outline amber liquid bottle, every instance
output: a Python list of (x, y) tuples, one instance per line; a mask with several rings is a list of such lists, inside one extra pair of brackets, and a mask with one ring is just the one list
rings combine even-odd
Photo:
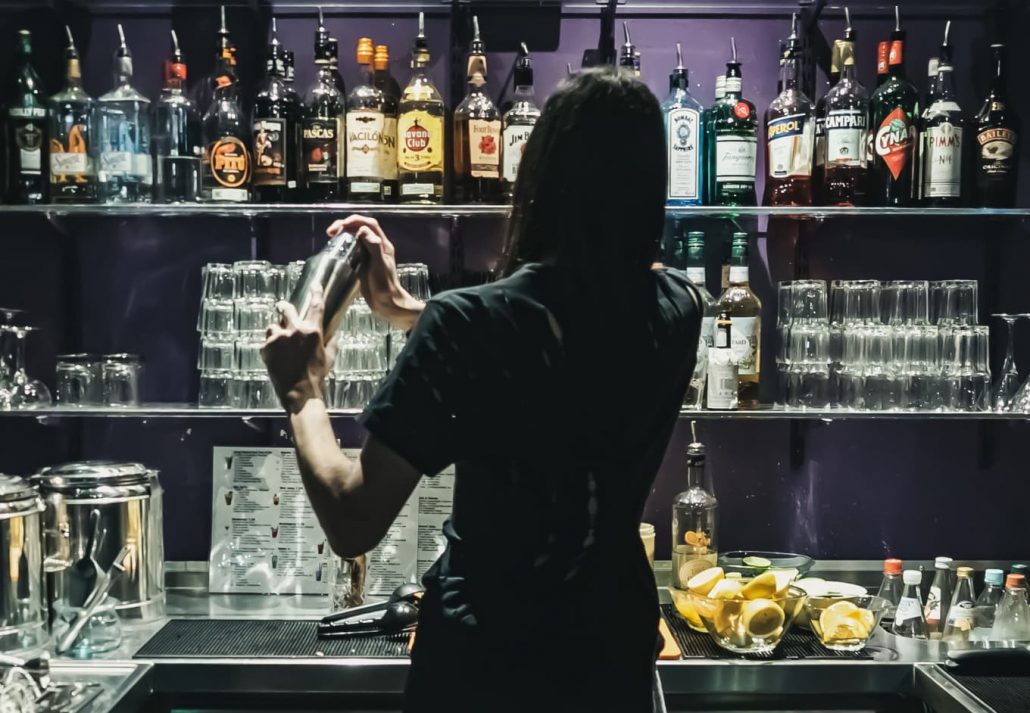
[(402, 203), (442, 203), (444, 195), (444, 158), (446, 154), (445, 109), (442, 97), (429, 76), (428, 69), (430, 55), (425, 33), (424, 13), (420, 13), (418, 34), (412, 49), (412, 76), (399, 101), (398, 142), (398, 164), (399, 198)]
[(480, 38), (478, 18), (473, 17), (474, 35), (468, 59), (468, 94), (455, 110), (454, 119), (455, 136), (454, 151), (454, 171), (457, 202), (494, 203), (501, 201), (501, 114), (485, 91), (487, 68), (484, 46)]
[(800, 90), (798, 79), (798, 64), (799, 42), (793, 32), (788, 42), (782, 68), (783, 89), (770, 105), (766, 113), (767, 141), (766, 205), (775, 206), (810, 206), (813, 202), (812, 179), (815, 122), (813, 102)]
[(853, 41), (838, 41), (842, 68), (840, 79), (826, 97), (826, 103), (823, 181), (820, 188), (821, 202), (826, 205), (861, 206), (867, 202), (869, 170), (866, 143), (869, 108), (869, 100), (865, 89), (855, 76)]

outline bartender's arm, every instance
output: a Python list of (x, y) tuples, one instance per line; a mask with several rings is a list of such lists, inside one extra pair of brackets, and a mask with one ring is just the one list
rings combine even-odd
[[(262, 353), (278, 395), (290, 418), (304, 486), (332, 549), (341, 556), (356, 556), (373, 549), (383, 537), (422, 475), (413, 466), (373, 436), (368, 437), (358, 460), (344, 456), (337, 443), (321, 391), (335, 354), (334, 345), (325, 346), (321, 328), (323, 305), (320, 297), (313, 303), (308, 319), (302, 320), (290, 303), (279, 303), (283, 321), (269, 328)], [(356, 234), (365, 246), (367, 257), (361, 276), (362, 293), (369, 305), (398, 329), (410, 331), (424, 305), (411, 297), (398, 283), (393, 247), (375, 219), (354, 216), (333, 223), (326, 232), (333, 237), (343, 229)]]

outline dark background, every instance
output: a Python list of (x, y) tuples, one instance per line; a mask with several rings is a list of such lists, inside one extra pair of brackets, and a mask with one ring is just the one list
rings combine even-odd
[[(1030, 468), (1027, 464), (1028, 422), (856, 420), (704, 420), (697, 430), (710, 449), (708, 466), (720, 504), (720, 548), (794, 549), (825, 559), (926, 558), (945, 553), (960, 559), (1018, 558), (1030, 555), (1025, 539)], [(333, 215), (310, 217), (69, 217), (0, 214), (0, 304), (32, 309), (31, 322), (44, 328), (29, 341), (29, 372), (53, 385), (54, 355), (70, 351), (138, 352), (146, 359), (145, 400), (188, 402), (196, 399), (196, 321), (202, 264), (262, 256), (280, 262), (305, 257), (317, 248)], [(1030, 311), (1028, 226), (1024, 220), (926, 216), (905, 219), (841, 218), (823, 221), (744, 221), (739, 225), (754, 232), (751, 281), (774, 319), (774, 282), (791, 277), (909, 279), (975, 278), (981, 280), (981, 322), (993, 311)], [(172, 560), (206, 560), (210, 540), (211, 446), (288, 445), (282, 419), (62, 419), (0, 418), (0, 471), (23, 474), (55, 462), (83, 458), (132, 459), (160, 469), (166, 491), (167, 555)], [(37, 69), (50, 93), (60, 88), (64, 22), (71, 25), (83, 58), (86, 88), (94, 97), (110, 89), (117, 21), (124, 24), (141, 92), (156, 98), (173, 25), (187, 54), (192, 84), (212, 68), (218, 7), (209, 2), (0, 2), (0, 77), (10, 77), (15, 30), (32, 29)], [(777, 42), (788, 34), (792, 2), (630, 2), (619, 11), (643, 56), (643, 79), (662, 97), (679, 40), (697, 97), (710, 104), (714, 76), (723, 70), (733, 35), (744, 65), (744, 93), (763, 112), (775, 93)], [(908, 74), (924, 89), (926, 60), (940, 43), (945, 19), (951, 19), (958, 92), (966, 113), (976, 113), (987, 87), (989, 42), (1009, 40), (1012, 104), (1030, 122), (1021, 42), (1029, 26), (1026, 3), (934, 2), (908, 1), (903, 6)], [(440, 3), (325, 3), (328, 29), (340, 42), (341, 70), (349, 87), (358, 82), (353, 52), (360, 35), (390, 44), (393, 74), (405, 85), (418, 8), (427, 10), (433, 76), (452, 106), (461, 98), (467, 14)], [(489, 54), (490, 92), (502, 103), (517, 41), (526, 40), (535, 60), (540, 103), (585, 49), (597, 45), (597, 10), (589, 3), (509, 3), (476, 5)], [(404, 261), (428, 262), (436, 289), (479, 281), (496, 255), (504, 222), (495, 218), (396, 218), (382, 220)], [(313, 5), (290, 2), (230, 3), (229, 28), (237, 46), (245, 95), (249, 97), (263, 67), (263, 49), (273, 11), (283, 44), (296, 52), (298, 89), (312, 82)], [(683, 451), (689, 439), (689, 422), (679, 422), (645, 516), (658, 527), (658, 558), (668, 557), (671, 499), (685, 483)], [(849, 2), (858, 36), (858, 75), (873, 88), (876, 44), (894, 27), (888, 3)], [(734, 226), (726, 221), (698, 220), (708, 233), (709, 289), (716, 293), (723, 246)], [(843, 31), (840, 3), (831, 2), (817, 27), (830, 42)], [(347, 418), (335, 424), (344, 446), (359, 445), (362, 430)], [(1020, 206), (1030, 206), (1029, 152), (1024, 151)], [(1022, 324), (1018, 356), (1030, 369), (1030, 324)], [(604, 383), (613, 410), (620, 408), (619, 374)], [(765, 371), (771, 373), (772, 322), (766, 320)], [(996, 331), (995, 358), (1004, 350), (1003, 332)], [(458, 58), (457, 81), (448, 69), (451, 53)], [(816, 80), (820, 96), (827, 85), (821, 70)]]

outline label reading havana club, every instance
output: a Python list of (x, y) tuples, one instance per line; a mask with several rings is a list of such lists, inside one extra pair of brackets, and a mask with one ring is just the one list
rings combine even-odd
[(914, 130), (907, 114), (902, 107), (896, 107), (883, 121), (881, 126), (877, 128), (874, 141), (874, 150), (887, 166), (893, 177), (897, 179), (911, 158), (913, 149), (912, 134)]
[(423, 111), (416, 110), (405, 113), (400, 117), (397, 134), (399, 141), (399, 154), (398, 163), (401, 170), (407, 172), (422, 172), (443, 171), (443, 151), (442, 147), (443, 121), (442, 116), (435, 116)]
[(470, 164), (470, 176), (478, 178), (499, 178), (500, 160), (500, 145), (501, 122), (497, 120), (491, 121), (476, 119), (469, 119), (468, 124), (468, 133)]

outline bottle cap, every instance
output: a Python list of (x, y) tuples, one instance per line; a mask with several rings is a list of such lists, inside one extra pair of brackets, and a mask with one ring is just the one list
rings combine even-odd
[(1005, 583), (1006, 588), (1025, 588), (1025, 576), (1022, 574), (1008, 574)]
[(999, 586), (1003, 584), (1005, 573), (1000, 569), (991, 568), (985, 571), (985, 583), (994, 586)]
[(1013, 564), (1010, 568), (1010, 572), (1016, 574), (1021, 574), (1026, 575), (1028, 568), (1026, 564), (1019, 563)]
[(903, 568), (903, 564), (902, 560), (894, 558), (889, 558), (884, 561), (884, 574), (897, 575), (902, 574)]
[(922, 582), (922, 572), (915, 570), (905, 570), (903, 574), (903, 583), (906, 585), (920, 585)]
[(358, 40), (356, 55), (356, 60), (359, 65), (372, 65), (374, 54), (374, 46), (371, 38), (363, 37)]
[(949, 557), (944, 556), (940, 556), (935, 559), (935, 569), (950, 569), (953, 559)]
[(514, 66), (513, 83), (515, 87), (532, 87), (534, 81), (533, 62), (529, 54), (528, 48), (525, 42), (520, 42), (520, 51)]
[(962, 566), (957, 568), (956, 572), (958, 578), (971, 578), (973, 573), (973, 568), (966, 566)]
[(381, 71), (388, 69), (389, 63), (389, 53), (387, 45), (376, 45), (373, 62), (374, 64), (374, 69)]
[(703, 443), (698, 440), (696, 430), (696, 421), (691, 421), (691, 426), (692, 442), (687, 447), (686, 453), (688, 461), (688, 465), (696, 466), (703, 465), (706, 453), (706, 449)]

